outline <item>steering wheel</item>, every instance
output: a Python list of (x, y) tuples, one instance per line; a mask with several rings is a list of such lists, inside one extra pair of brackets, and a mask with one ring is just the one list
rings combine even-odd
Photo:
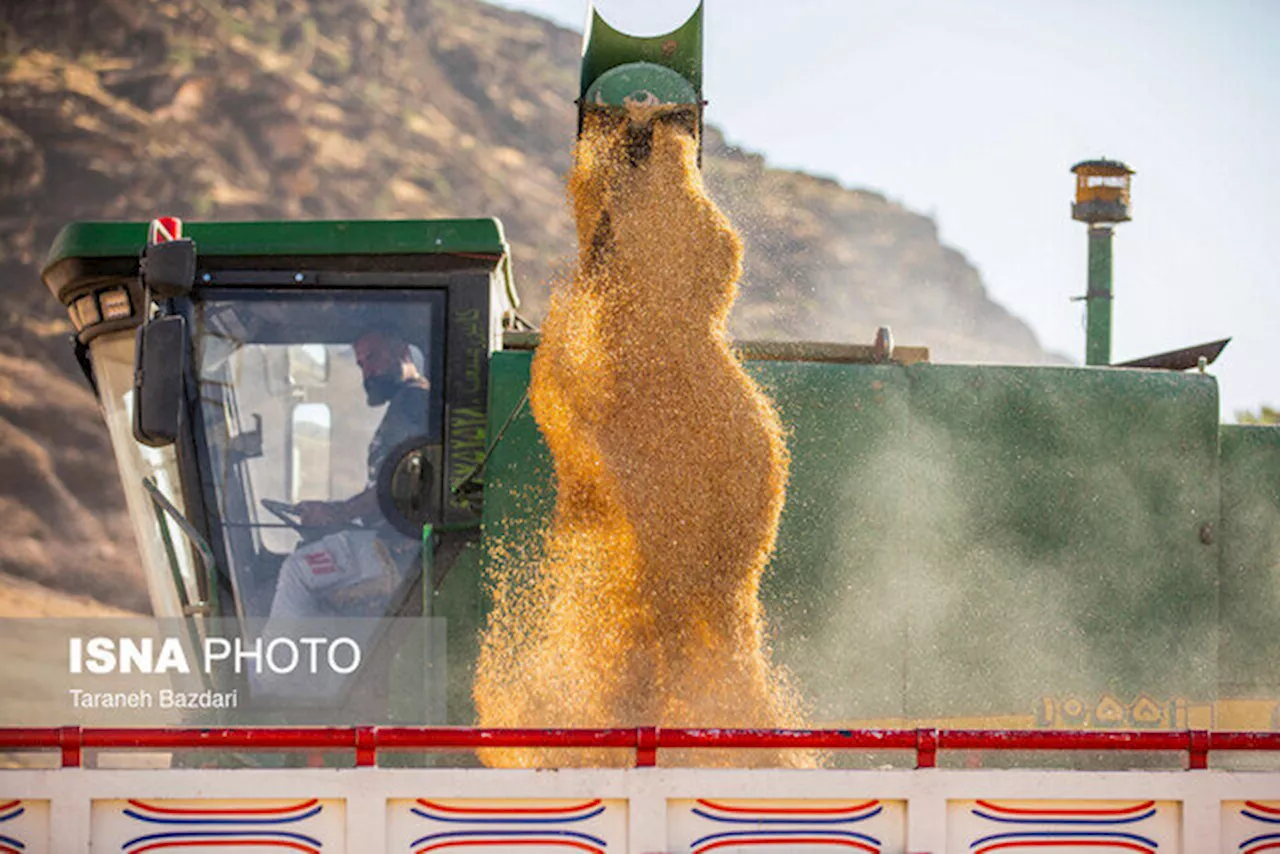
[(311, 527), (302, 525), (298, 509), (296, 505), (273, 499), (264, 498), (259, 500), (263, 507), (286, 525), (304, 537), (313, 532)]

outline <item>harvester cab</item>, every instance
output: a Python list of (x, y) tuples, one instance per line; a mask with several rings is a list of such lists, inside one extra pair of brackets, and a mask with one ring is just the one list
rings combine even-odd
[(409, 222), (193, 223), (186, 228), (172, 219), (147, 223), (76, 223), (58, 236), (43, 274), (46, 284), (71, 313), (82, 358), (105, 412), (156, 616), (265, 625), (291, 619), (416, 616), (430, 613), (431, 592), (479, 527), (481, 499), (477, 475), (484, 454), (489, 356), (500, 342), (502, 317), (515, 303), (508, 250), (499, 222), (491, 219)]

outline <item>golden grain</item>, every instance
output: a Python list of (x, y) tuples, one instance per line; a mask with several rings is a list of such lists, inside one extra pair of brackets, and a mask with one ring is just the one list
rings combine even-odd
[[(802, 725), (801, 703), (782, 671), (770, 663), (759, 591), (784, 503), (788, 458), (775, 408), (730, 351), (725, 328), (741, 271), (742, 245), (737, 233), (706, 193), (696, 162), (696, 143), (685, 131), (658, 121), (649, 158), (634, 166), (626, 151), (626, 122), (590, 115), (576, 149), (568, 189), (579, 232), (579, 256), (573, 278), (557, 284), (532, 369), (531, 400), (534, 415), (554, 459), (558, 502), (541, 561), (535, 567), (495, 554), (494, 607), (484, 635), (474, 694), (482, 727), (626, 727), (637, 726), (792, 727)], [(482, 757), (491, 766), (624, 765), (631, 757), (584, 750), (491, 750)], [(779, 755), (662, 756), (663, 763), (813, 765), (815, 757), (790, 751)]]

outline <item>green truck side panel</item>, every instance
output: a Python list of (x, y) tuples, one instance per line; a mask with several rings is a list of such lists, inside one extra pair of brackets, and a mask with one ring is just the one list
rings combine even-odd
[[(463, 253), (506, 255), (508, 250), (500, 221), (490, 218), (446, 220), (362, 221), (184, 222), (184, 236), (193, 239), (201, 256), (304, 256)], [(148, 222), (75, 222), (64, 227), (56, 237), (44, 264), (45, 271), (67, 258), (137, 258), (147, 241)]]
[[(790, 431), (792, 466), (787, 505), (765, 595), (777, 658), (789, 666), (813, 702), (818, 720), (1032, 713), (1040, 697), (1081, 696), (1091, 703), (1106, 692), (1127, 703), (1144, 693), (1161, 702), (1177, 698), (1210, 702), (1218, 690), (1218, 545), (1202, 541), (1201, 525), (1217, 522), (1219, 501), (1217, 386), (1211, 377), (1149, 371), (936, 365), (896, 366), (752, 361), (747, 368), (772, 394)], [(522, 561), (534, 557), (554, 502), (550, 461), (527, 407), (492, 454), (486, 473), (485, 538)], [(492, 359), (490, 429), (497, 430), (525, 392), (531, 353), (504, 351)]]
[[(1161, 702), (1178, 697), (1208, 702), (1216, 694), (1217, 546), (1201, 543), (1200, 525), (1215, 522), (1218, 508), (1217, 386), (1209, 377), (1146, 371), (945, 366), (909, 367), (911, 422), (905, 426), (913, 468), (903, 498), (915, 520), (908, 548), (912, 577), (912, 609), (907, 712), (916, 717), (979, 713), (1027, 713), (1037, 697), (1075, 694), (1091, 701), (1108, 691), (1127, 703), (1143, 692)], [(894, 571), (882, 562), (879, 573)]]
[(774, 399), (790, 432), (791, 474), (776, 554), (765, 580), (765, 602), (778, 658), (789, 665), (802, 689), (814, 702), (817, 719), (900, 717), (905, 711), (903, 686), (907, 677), (907, 612), (885, 605), (908, 600), (910, 577), (901, 571), (873, 575), (880, 562), (899, 567), (904, 545), (901, 514), (905, 509), (897, 482), (910, 462), (899, 453), (897, 433), (909, 420), (910, 385), (907, 372), (896, 366), (747, 362), (748, 367)]
[(1222, 478), (1221, 563), (1221, 597), (1223, 616), (1220, 664), (1223, 684), (1237, 696), (1280, 697), (1280, 564), (1280, 426), (1222, 426), (1221, 431)]

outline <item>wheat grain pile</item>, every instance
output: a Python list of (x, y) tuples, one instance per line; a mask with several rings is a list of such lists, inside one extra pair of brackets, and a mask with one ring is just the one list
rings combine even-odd
[[(706, 193), (696, 161), (696, 142), (685, 130), (657, 121), (649, 156), (636, 164), (627, 149), (626, 123), (588, 115), (569, 179), (569, 194), (577, 224), (579, 253), (573, 278), (557, 284), (532, 369), (531, 403), (534, 417), (554, 457), (558, 501), (542, 559), (532, 569), (513, 557), (495, 556), (495, 607), (485, 632), (474, 694), (481, 726), (607, 727), (618, 726), (791, 727), (802, 725), (801, 703), (782, 671), (770, 663), (759, 592), (784, 503), (789, 460), (777, 412), (728, 347), (725, 325), (737, 291), (743, 250), (738, 234)], [(622, 764), (631, 757), (603, 751), (491, 750), (482, 759), (493, 766)], [(663, 763), (812, 765), (813, 757), (793, 752), (768, 756), (662, 756)]]

